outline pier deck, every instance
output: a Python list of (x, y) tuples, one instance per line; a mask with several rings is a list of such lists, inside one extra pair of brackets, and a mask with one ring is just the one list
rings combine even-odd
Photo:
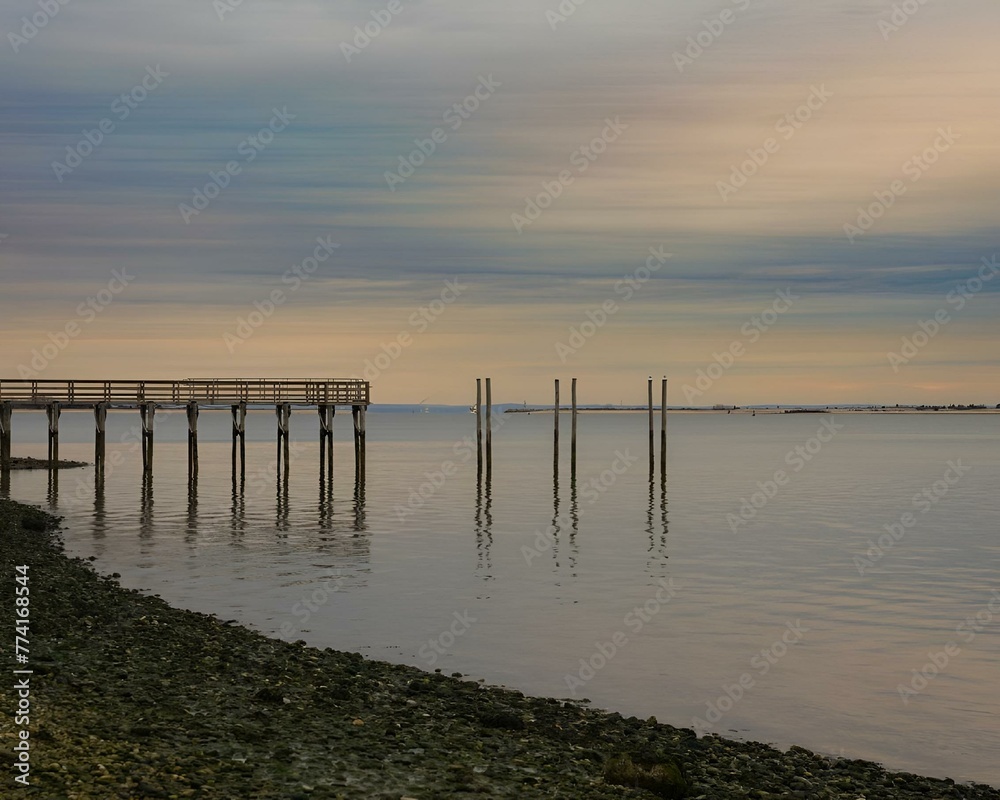
[(286, 403), (297, 405), (369, 405), (370, 384), (364, 380), (347, 379), (313, 380), (225, 379), (143, 380), (46, 380), (0, 379), (0, 403), (10, 403), (12, 407), (41, 409), (58, 402), (62, 408), (91, 408), (102, 403), (118, 408), (136, 408), (145, 403), (155, 403), (159, 406), (184, 406), (194, 402), (202, 406), (244, 404), (249, 405), (274, 405)]
[(151, 472), (153, 449), (155, 411), (159, 408), (186, 408), (189, 429), (188, 438), (189, 477), (196, 478), (198, 470), (197, 422), (201, 409), (230, 409), (233, 417), (233, 475), (245, 473), (245, 422), (247, 408), (273, 406), (277, 415), (278, 463), (284, 462), (286, 477), (289, 463), (289, 419), (293, 406), (317, 408), (320, 420), (321, 470), (332, 473), (333, 421), (338, 405), (352, 408), (357, 473), (363, 476), (365, 453), (365, 415), (370, 402), (370, 382), (358, 379), (213, 379), (195, 378), (180, 380), (55, 380), (0, 379), (0, 470), (8, 470), (10, 463), (12, 414), (14, 410), (45, 410), (48, 420), (48, 455), (50, 466), (58, 461), (58, 422), (62, 410), (92, 409), (95, 417), (95, 466), (100, 474), (104, 467), (106, 418), (109, 410), (136, 409), (141, 415), (144, 472)]

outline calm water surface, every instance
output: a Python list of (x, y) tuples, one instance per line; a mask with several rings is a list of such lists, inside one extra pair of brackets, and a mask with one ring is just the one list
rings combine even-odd
[[(68, 551), (94, 557), (100, 572), (120, 572), (125, 585), (158, 594), (173, 604), (237, 620), (258, 630), (401, 663), (472, 675), (539, 695), (589, 697), (598, 706), (691, 728), (699, 717), (715, 732), (880, 761), (893, 768), (1000, 785), (1000, 492), (1000, 416), (836, 416), (841, 429), (815, 440), (823, 419), (817, 415), (676, 415), (671, 418), (665, 478), (649, 475), (645, 416), (620, 413), (582, 414), (576, 482), (570, 473), (569, 418), (563, 417), (559, 472), (554, 471), (551, 415), (504, 415), (494, 437), (492, 469), (481, 477), (466, 437), (474, 436), (474, 417), (466, 414), (370, 414), (366, 481), (355, 486), (349, 421), (339, 415), (333, 484), (320, 484), (316, 412), (293, 414), (294, 455), (287, 489), (274, 477), (274, 412), (250, 413), (246, 484), (234, 493), (230, 478), (228, 413), (203, 413), (200, 484), (188, 492), (184, 414), (160, 411), (154, 477), (144, 484), (131, 411), (109, 414), (109, 463), (102, 492), (89, 469), (63, 472), (54, 487), (44, 472), (11, 474), (8, 492), (15, 499), (49, 506), (66, 517)], [(91, 416), (67, 411), (62, 418), (62, 457), (92, 460)], [(15, 454), (44, 456), (44, 414), (15, 414)], [(914, 523), (880, 555), (869, 547), (907, 512)], [(913, 675), (950, 644), (953, 656), (928, 680)], [(901, 697), (900, 685), (922, 691)], [(781, 469), (785, 486), (770, 486)]]

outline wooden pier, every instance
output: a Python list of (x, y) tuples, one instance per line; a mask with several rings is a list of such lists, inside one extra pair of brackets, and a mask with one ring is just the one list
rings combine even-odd
[(305, 380), (231, 379), (190, 379), (173, 381), (99, 380), (44, 380), (0, 379), (0, 470), (9, 470), (12, 420), (14, 410), (45, 410), (48, 423), (48, 457), (51, 465), (59, 459), (59, 417), (63, 410), (92, 409), (95, 419), (95, 468), (99, 475), (104, 471), (106, 419), (108, 410), (139, 410), (142, 426), (143, 474), (151, 474), (153, 466), (155, 412), (159, 408), (186, 409), (188, 425), (188, 472), (190, 481), (198, 476), (198, 417), (202, 410), (229, 410), (232, 415), (232, 465), (234, 478), (245, 475), (245, 424), (247, 408), (274, 407), (277, 415), (277, 439), (279, 474), (288, 475), (290, 451), (289, 422), (293, 407), (317, 408), (320, 419), (321, 471), (332, 474), (333, 456), (333, 422), (337, 406), (352, 408), (356, 476), (363, 476), (365, 464), (365, 419), (370, 400), (370, 382), (353, 379)]

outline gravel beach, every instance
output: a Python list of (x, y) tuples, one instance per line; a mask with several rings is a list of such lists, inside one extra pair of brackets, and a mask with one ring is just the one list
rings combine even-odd
[[(695, 736), (692, 731), (591, 709), (572, 702), (537, 698), (467, 680), (364, 659), (360, 655), (277, 641), (209, 616), (171, 608), (160, 599), (121, 588), (114, 579), (96, 575), (87, 562), (66, 557), (59, 542), (56, 521), (35, 509), (0, 499), (0, 550), (7, 642), (13, 640), (15, 566), (27, 564), (30, 590), (30, 663), (19, 667), (8, 655), (8, 670), (30, 668), (29, 786), (13, 782), (17, 772), (7, 767), (0, 795), (54, 798), (376, 798), (386, 800), (448, 798), (829, 798), (860, 800), (944, 798), (1000, 800), (1000, 790), (889, 772), (868, 761), (826, 759), (795, 746), (785, 753), (766, 745)], [(0, 690), (4, 710), (0, 730), (8, 757), (23, 736), (15, 725), (16, 693), (9, 673)]]

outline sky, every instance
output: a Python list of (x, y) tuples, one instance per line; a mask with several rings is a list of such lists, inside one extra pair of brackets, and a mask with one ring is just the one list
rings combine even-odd
[(529, 2), (258, 0), (0, 0), (0, 378), (364, 377), (372, 381), (373, 402), (472, 403), (476, 377), (491, 376), (496, 402), (547, 402), (555, 379), (579, 378), (581, 403), (642, 403), (647, 375), (670, 378), (670, 404), (839, 403), (1000, 403), (997, 340), (999, 319), (1000, 65), (995, 46), (1000, 10), (994, 0), (715, 0), (540, 0)]

